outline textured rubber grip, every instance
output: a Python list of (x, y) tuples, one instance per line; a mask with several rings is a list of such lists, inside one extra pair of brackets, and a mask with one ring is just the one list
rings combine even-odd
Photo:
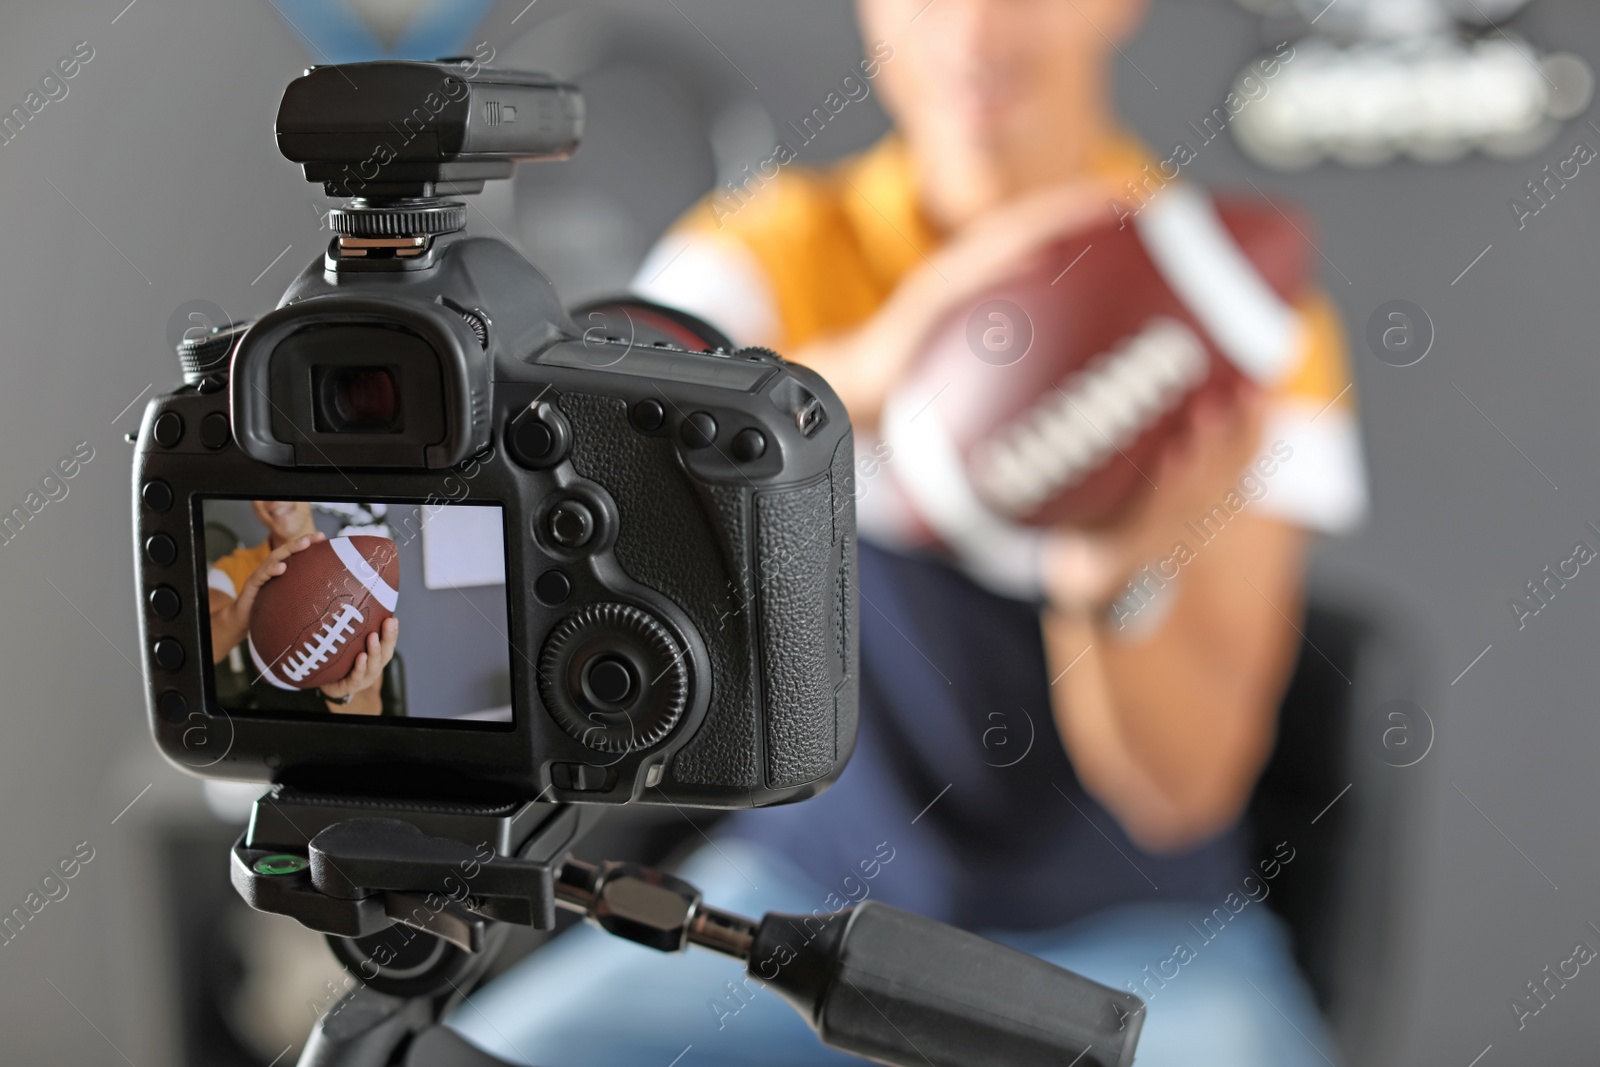
[(819, 779), (833, 770), (836, 754), (836, 716), (829, 665), (837, 656), (838, 587), (823, 578), (837, 573), (836, 547), (826, 535), (832, 528), (830, 482), (824, 479), (808, 487), (761, 494), (756, 497), (757, 531), (757, 593), (766, 739), (766, 777), (769, 788), (792, 786)]
[(774, 988), (798, 1009), (828, 1046), (887, 1064), (944, 1067), (1126, 1067), (1132, 1063), (1144, 1012), (1140, 999), (956, 928), (875, 902), (867, 902), (849, 910), (823, 915), (768, 914), (762, 922), (748, 966), (750, 974)]

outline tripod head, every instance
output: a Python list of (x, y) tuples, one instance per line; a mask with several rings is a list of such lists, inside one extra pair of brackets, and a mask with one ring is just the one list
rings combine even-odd
[(694, 886), (669, 874), (627, 863), (588, 864), (571, 858), (568, 851), (601, 814), (595, 807), (532, 802), (504, 808), (388, 803), (313, 795), (279, 787), (257, 800), (248, 830), (232, 851), (233, 884), (252, 907), (291, 916), (326, 935), (340, 961), (363, 984), (322, 1018), (299, 1064), (304, 1067), (392, 1064), (437, 1067), (491, 1067), (499, 1063), (436, 1024), (483, 977), (509, 922), (549, 930), (558, 908), (577, 912), (611, 934), (669, 953), (695, 946), (741, 961), (749, 974), (787, 999), (830, 1047), (890, 1064), (1119, 1067), (1131, 1064), (1142, 1019), (1141, 1001), (1024, 954), (945, 925), (871, 901), (830, 913), (745, 918), (708, 905)]

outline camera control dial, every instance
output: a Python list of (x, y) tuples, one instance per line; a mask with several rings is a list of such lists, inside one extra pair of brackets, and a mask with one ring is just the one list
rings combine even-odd
[(563, 619), (548, 637), (539, 661), (539, 688), (547, 708), (564, 731), (587, 747), (602, 752), (620, 754), (647, 748), (663, 740), (682, 717), (688, 701), (688, 673), (683, 654), (667, 628), (651, 614), (630, 605), (602, 603), (586, 606)]

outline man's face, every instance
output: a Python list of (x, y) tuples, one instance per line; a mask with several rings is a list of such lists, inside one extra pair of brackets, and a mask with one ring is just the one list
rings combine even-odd
[(252, 507), (257, 518), (278, 541), (285, 541), (312, 531), (314, 527), (310, 504), (303, 501), (252, 501)]
[(895, 57), (883, 66), (880, 82), (889, 110), (908, 133), (943, 150), (1011, 156), (1026, 152), (1028, 143), (1083, 122), (1094, 92), (1109, 100), (1109, 85), (1085, 92), (1086, 73), (1098, 78), (1108, 54), (1139, 25), (1146, 0), (927, 0), (858, 0), (858, 13), (866, 42), (887, 41), (895, 47)]

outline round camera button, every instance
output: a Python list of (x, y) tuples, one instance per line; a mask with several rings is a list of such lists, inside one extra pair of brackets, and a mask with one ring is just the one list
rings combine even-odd
[(637, 429), (648, 432), (659, 430), (665, 422), (665, 411), (661, 403), (653, 399), (643, 399), (633, 406), (631, 414), (632, 422)]
[(157, 709), (162, 718), (171, 723), (175, 724), (185, 722), (188, 713), (187, 702), (184, 696), (176, 690), (169, 689), (162, 692), (157, 699)]
[(535, 595), (542, 603), (552, 606), (565, 602), (571, 594), (571, 580), (562, 570), (552, 569), (541, 574), (534, 584)]
[(170, 620), (177, 617), (181, 610), (181, 599), (176, 590), (169, 586), (161, 585), (152, 590), (148, 597), (148, 602), (151, 609), (160, 618)]
[(169, 566), (177, 560), (177, 546), (172, 537), (163, 533), (158, 533), (147, 539), (145, 543), (146, 555), (151, 561), (160, 566)]
[(216, 450), (226, 447), (231, 438), (231, 428), (227, 415), (220, 412), (213, 412), (203, 419), (200, 426), (200, 440), (205, 449)]
[(732, 439), (731, 453), (738, 462), (751, 462), (760, 458), (765, 454), (767, 443), (765, 436), (758, 429), (748, 428), (741, 431)]
[(557, 544), (567, 548), (581, 548), (592, 539), (595, 529), (595, 519), (589, 508), (580, 501), (568, 500), (557, 505), (550, 514), (549, 527), (551, 537)]
[(684, 444), (692, 449), (701, 449), (712, 445), (716, 438), (718, 427), (714, 417), (707, 412), (702, 411), (691, 414), (680, 427), (680, 437)]
[(164, 513), (170, 509), (174, 500), (173, 492), (167, 483), (158, 479), (145, 483), (141, 490), (141, 498), (146, 507), (157, 513)]
[(538, 470), (554, 467), (564, 459), (569, 449), (572, 438), (570, 427), (562, 413), (550, 403), (539, 402), (524, 409), (509, 423), (505, 433), (507, 449), (512, 459), (519, 465), (527, 469)]
[(155, 421), (153, 429), (153, 436), (156, 442), (163, 447), (170, 448), (175, 446), (181, 441), (184, 431), (184, 422), (181, 416), (176, 412), (170, 411), (162, 414)]
[(183, 667), (185, 660), (185, 651), (182, 645), (176, 638), (164, 637), (156, 641), (152, 647), (153, 656), (158, 666), (169, 671), (177, 671)]
[(636, 688), (633, 672), (629, 665), (619, 657), (602, 655), (591, 661), (584, 674), (584, 685), (588, 694), (599, 704), (617, 707), (624, 705)]
[(548, 427), (538, 422), (529, 422), (518, 429), (515, 436), (517, 449), (522, 456), (535, 460), (542, 460), (548, 456), (554, 445), (554, 438)]

